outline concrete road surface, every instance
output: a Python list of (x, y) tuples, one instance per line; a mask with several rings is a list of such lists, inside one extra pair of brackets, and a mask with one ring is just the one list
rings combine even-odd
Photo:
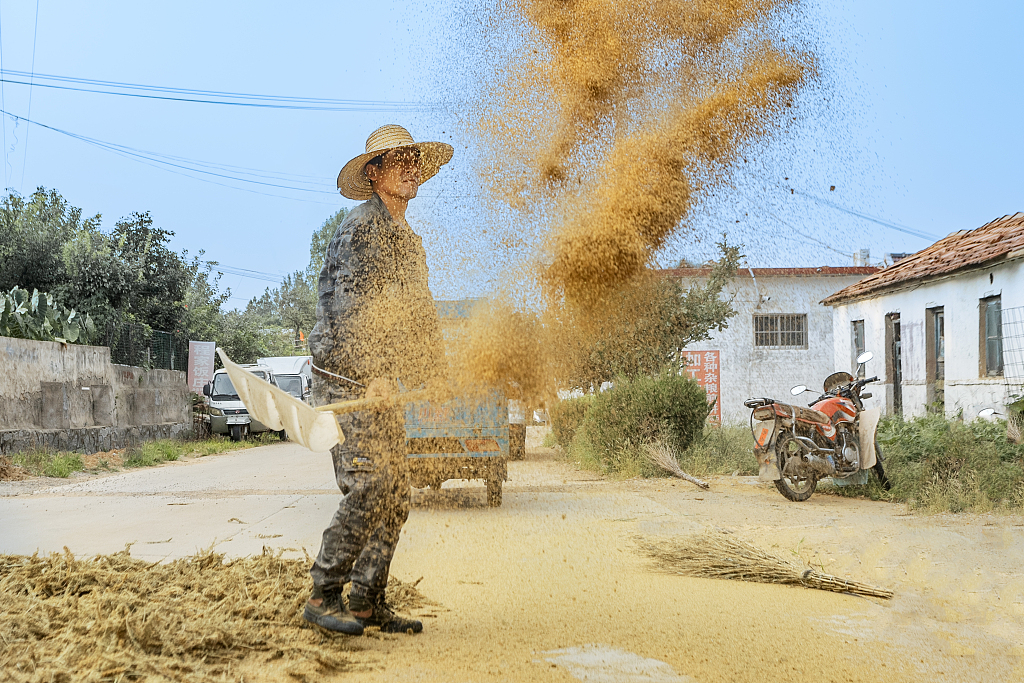
[[(449, 482), (442, 491), (418, 491), (391, 571), (403, 581), (422, 579), (418, 589), (440, 605), (422, 613), (426, 631), (416, 637), (369, 635), (353, 640), (352, 667), (338, 681), (587, 681), (641, 683), (689, 681), (1024, 681), (1024, 519), (1015, 515), (914, 516), (901, 506), (817, 494), (807, 503), (793, 504), (752, 477), (712, 477), (710, 492), (673, 480), (610, 480), (578, 470), (546, 449), (533, 449), (524, 462), (512, 462), (502, 508), (488, 509), (482, 482)], [(0, 554), (69, 549), (79, 555), (116, 552), (131, 542), (133, 556), (154, 560), (182, 556), (210, 546), (230, 556), (256, 554), (266, 545), (297, 557), (318, 552), (321, 533), (339, 501), (329, 456), (285, 443), (47, 487), (39, 482), (0, 483)], [(802, 558), (829, 572), (895, 590), (893, 601), (873, 600), (794, 587), (689, 578), (661, 573), (636, 551), (636, 537), (684, 534), (718, 526), (782, 555)], [(290, 680), (270, 665), (244, 680)]]

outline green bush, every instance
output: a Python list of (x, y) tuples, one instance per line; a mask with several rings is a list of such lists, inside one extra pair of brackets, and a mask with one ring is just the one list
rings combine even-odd
[(885, 492), (873, 477), (868, 486), (842, 487), (837, 491), (844, 495), (866, 495), (872, 498), (908, 503), (911, 507), (936, 512), (988, 511), (997, 508), (1019, 508), (1024, 506), (1024, 447), (1007, 441), (1005, 422), (976, 421), (968, 423), (938, 415), (928, 415), (905, 421), (898, 417), (886, 417), (879, 423), (878, 440), (884, 452), (886, 473), (892, 485), (891, 491)]
[(561, 401), (549, 410), (549, 416), (552, 432), (556, 443), (564, 447), (569, 447), (577, 430), (584, 419), (592, 403), (593, 397), (588, 395)]
[(661, 474), (648, 460), (643, 445), (659, 440), (675, 452), (685, 451), (702, 433), (711, 407), (707, 400), (705, 391), (692, 379), (668, 371), (656, 376), (617, 380), (611, 389), (593, 396), (590, 407), (572, 440), (569, 455), (586, 467), (608, 473), (616, 473), (628, 476)]

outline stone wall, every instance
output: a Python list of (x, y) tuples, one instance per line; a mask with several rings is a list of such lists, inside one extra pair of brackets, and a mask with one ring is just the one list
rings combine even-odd
[(111, 364), (109, 348), (0, 337), (0, 453), (39, 448), (92, 452), (125, 446), (128, 442), (177, 435), (191, 428), (191, 411), (185, 372), (159, 369), (154, 370)]

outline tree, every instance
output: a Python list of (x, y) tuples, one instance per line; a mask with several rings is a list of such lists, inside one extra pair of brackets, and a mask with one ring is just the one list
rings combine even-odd
[(557, 371), (561, 382), (570, 388), (595, 389), (619, 376), (631, 378), (643, 375), (652, 376), (671, 365), (677, 365), (681, 350), (689, 344), (709, 339), (713, 330), (727, 329), (729, 317), (736, 315), (730, 299), (721, 297), (725, 287), (734, 278), (741, 256), (738, 247), (729, 245), (724, 236), (718, 245), (722, 256), (711, 264), (707, 281), (686, 285), (675, 279), (650, 271), (604, 301), (599, 314), (592, 310), (563, 309), (554, 325), (559, 358)]
[(0, 202), (0, 291), (9, 291), (16, 286), (25, 289), (52, 292), (65, 280), (65, 261), (63, 252), (66, 244), (82, 232), (90, 234), (98, 230), (100, 215), (82, 221), (82, 210), (69, 205), (57, 191), (39, 187), (28, 201), (16, 193), (11, 193)]
[(185, 296), (191, 277), (181, 257), (167, 248), (166, 244), (175, 233), (155, 227), (149, 212), (136, 212), (116, 223), (111, 235), (117, 254), (128, 267), (133, 275), (130, 297), (122, 308), (136, 319), (154, 328), (166, 331), (173, 330), (183, 314)]
[(335, 232), (350, 212), (348, 208), (342, 208), (325, 221), (320, 227), (313, 232), (310, 248), (310, 260), (305, 273), (307, 282), (315, 289), (325, 260), (326, 250)]

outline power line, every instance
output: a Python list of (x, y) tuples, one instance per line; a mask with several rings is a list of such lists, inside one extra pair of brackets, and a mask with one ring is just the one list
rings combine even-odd
[(839, 205), (816, 195), (791, 188), (794, 193), (805, 197), (841, 212), (849, 214), (909, 235), (922, 239), (933, 241), (939, 239), (937, 236), (921, 231), (889, 222), (879, 218), (854, 210)]
[(285, 277), (276, 274), (225, 265), (217, 263), (211, 267), (216, 272), (258, 280), (266, 281), (278, 284), (282, 283)]
[[(37, 0), (36, 4), (34, 28), (32, 57), (29, 87), (28, 116), (31, 117), (32, 100), (34, 75), (34, 65), (36, 53), (38, 25), (39, 4), (39, 0)], [(27, 157), (30, 127), (26, 128), (26, 138), (23, 159), (23, 166), (21, 180), (21, 188), (24, 189), (24, 180)]]
[[(268, 182), (196, 168), (197, 165), (217, 166), (203, 162), (195, 162), (191, 161), (178, 163), (166, 159), (183, 159), (145, 151), (80, 135), (19, 116), (0, 109), (1, 114), (8, 115), (17, 120), (32, 124), (135, 160), (171, 172), (177, 173), (203, 182), (207, 182), (238, 190), (256, 192), (247, 188), (230, 185), (190, 174), (197, 173), (239, 182), (308, 193), (334, 195), (334, 191)], [(297, 198), (262, 192), (255, 193), (294, 200)]]
[(178, 88), (29, 73), (12, 70), (0, 70), (0, 82), (69, 91), (158, 100), (277, 109), (348, 112), (408, 112), (431, 111), (439, 108), (440, 104), (400, 101), (358, 100), (285, 96)]
[[(9, 182), (8, 165), (8, 155), (6, 133), (6, 121), (0, 118), (0, 123), (3, 127), (4, 161), (4, 176), (5, 178), (4, 187), (7, 188)], [(6, 109), (4, 90), (4, 84), (0, 81), (0, 108)], [(3, 52), (2, 45), (2, 21), (0, 21), (0, 74), (3, 70), (2, 65), (2, 56)]]
[(791, 230), (798, 235), (827, 249), (841, 255), (849, 258), (853, 258), (853, 254), (847, 253), (834, 248), (826, 243), (816, 239), (799, 231), (789, 223), (768, 209), (741, 192), (739, 193), (745, 200), (756, 208), (760, 209)]

